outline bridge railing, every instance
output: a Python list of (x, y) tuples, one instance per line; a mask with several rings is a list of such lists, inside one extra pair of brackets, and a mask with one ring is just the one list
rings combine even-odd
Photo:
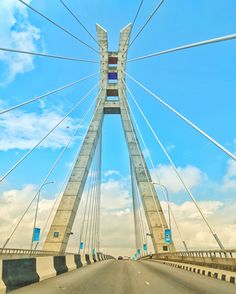
[[(56, 256), (60, 255), (60, 253), (53, 251), (35, 250), (26, 249), (8, 248), (0, 248), (0, 259), (3, 257), (7, 256), (8, 257), (15, 257), (20, 258), (34, 256)], [(66, 255), (71, 255), (75, 253), (73, 253), (66, 253)]]
[(230, 250), (205, 250), (195, 251), (197, 250), (191, 251), (181, 251), (162, 253), (142, 257), (142, 259), (146, 259), (150, 258), (159, 260), (168, 261), (178, 262), (182, 263), (193, 264), (203, 266), (216, 268), (233, 271), (236, 271), (236, 249), (232, 249)]

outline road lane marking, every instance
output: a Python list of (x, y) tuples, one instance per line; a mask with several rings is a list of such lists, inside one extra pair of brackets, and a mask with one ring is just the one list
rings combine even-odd
[(138, 274), (141, 274), (141, 272), (138, 272)]
[(147, 281), (144, 282), (149, 286), (150, 286), (150, 283)]

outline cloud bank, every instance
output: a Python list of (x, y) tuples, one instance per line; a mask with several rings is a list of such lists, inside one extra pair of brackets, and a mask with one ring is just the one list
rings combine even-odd
[[(0, 141), (0, 150), (5, 151), (16, 149), (20, 150), (24, 150), (32, 148), (42, 138), (64, 117), (53, 110), (45, 110), (41, 113), (19, 111), (10, 112), (0, 116), (0, 130), (1, 134)], [(68, 117), (59, 125), (56, 129), (40, 146), (42, 148), (60, 148), (66, 144), (70, 137), (70, 136), (75, 129), (78, 121)]]
[[(122, 178), (118, 180), (110, 179), (102, 184), (101, 223), (101, 247), (103, 251), (116, 255), (133, 255), (135, 248), (134, 223), (132, 209), (132, 200), (130, 196), (129, 179)], [(180, 203), (171, 202), (171, 206), (183, 238), (190, 249), (198, 249), (217, 248), (217, 244), (202, 220), (193, 203), (185, 200)], [(236, 205), (236, 199), (229, 202), (224, 202), (223, 198), (219, 200), (203, 200), (198, 202), (211, 225), (222, 241), (227, 248), (233, 248), (236, 244), (236, 219), (235, 215)], [(5, 191), (0, 197), (0, 236), (1, 240), (5, 240), (19, 217), (22, 213), (27, 203), (35, 192), (35, 187), (31, 185), (27, 185), (21, 189)], [(29, 247), (32, 230), (33, 209), (26, 217), (22, 225), (18, 230), (9, 246), (12, 247)], [(68, 251), (76, 251), (78, 247), (79, 233), (85, 200), (83, 198), (73, 229), (73, 234), (69, 242)], [(42, 228), (53, 204), (53, 200), (48, 200), (45, 193), (40, 202), (40, 206), (38, 225)], [(183, 250), (183, 245), (176, 229), (173, 219), (172, 220), (173, 236), (177, 250)], [(230, 177), (230, 182), (236, 176), (236, 170), (229, 161), (226, 173), (221, 182), (223, 182)], [(200, 190), (199, 172), (197, 172), (197, 181), (192, 181), (193, 173), (190, 172), (185, 175), (187, 181), (188, 174), (190, 178), (189, 182)], [(164, 201), (160, 202), (167, 219), (167, 203)], [(232, 185), (228, 186), (226, 185), (224, 189), (228, 188), (232, 190)], [(181, 168), (183, 170), (189, 170), (189, 166)], [(147, 247), (151, 250), (150, 240)], [(214, 187), (221, 187), (219, 183)], [(168, 168), (161, 166), (162, 170)], [(180, 190), (175, 187), (173, 191)], [(168, 180), (163, 177), (162, 180)], [(172, 184), (175, 185), (175, 179)], [(204, 177), (204, 173), (200, 173)]]
[[(37, 51), (40, 46), (41, 42), (41, 38), (40, 31), (37, 27), (30, 23), (27, 8), (19, 2), (14, 0), (1, 0), (0, 19), (0, 26), (1, 30), (0, 35), (1, 47), (10, 48), (28, 51)], [(3, 86), (13, 81), (17, 75), (32, 71), (34, 68), (33, 56), (22, 54), (9, 53), (0, 51), (0, 60), (4, 64), (4, 69), (0, 76), (0, 86)], [(27, 3), (31, 3), (31, 0), (28, 0)]]

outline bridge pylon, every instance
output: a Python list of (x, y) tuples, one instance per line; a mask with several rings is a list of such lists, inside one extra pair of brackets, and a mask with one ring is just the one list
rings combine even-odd
[[(101, 134), (104, 115), (109, 114), (120, 115), (130, 156), (131, 168), (134, 174), (141, 199), (155, 252), (175, 251), (174, 244), (166, 244), (164, 238), (165, 230), (168, 226), (149, 172), (132, 122), (126, 96), (125, 77), (126, 60), (132, 24), (128, 25), (121, 31), (119, 48), (118, 52), (112, 52), (108, 51), (108, 45), (107, 32), (98, 24), (96, 26), (100, 51), (100, 74), (99, 93), (97, 99), (97, 106), (77, 159), (62, 197), (43, 247), (43, 250), (52, 251), (63, 253), (65, 252), (82, 195), (99, 138)], [(113, 79), (113, 82), (108, 82)], [(113, 96), (113, 99), (108, 99)]]

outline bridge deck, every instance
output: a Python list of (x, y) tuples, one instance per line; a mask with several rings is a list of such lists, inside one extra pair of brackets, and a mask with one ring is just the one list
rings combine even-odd
[(236, 285), (222, 281), (184, 271), (180, 269), (172, 268), (168, 266), (148, 261), (122, 261), (112, 260), (90, 266), (68, 273), (56, 277), (12, 292), (18, 294), (58, 294), (62, 293), (67, 294), (71, 293), (108, 294), (112, 293), (116, 294), (133, 293), (137, 294), (150, 293), (156, 294), (158, 288), (158, 294), (164, 294), (168, 293), (179, 294), (192, 293), (225, 294), (236, 293)]

